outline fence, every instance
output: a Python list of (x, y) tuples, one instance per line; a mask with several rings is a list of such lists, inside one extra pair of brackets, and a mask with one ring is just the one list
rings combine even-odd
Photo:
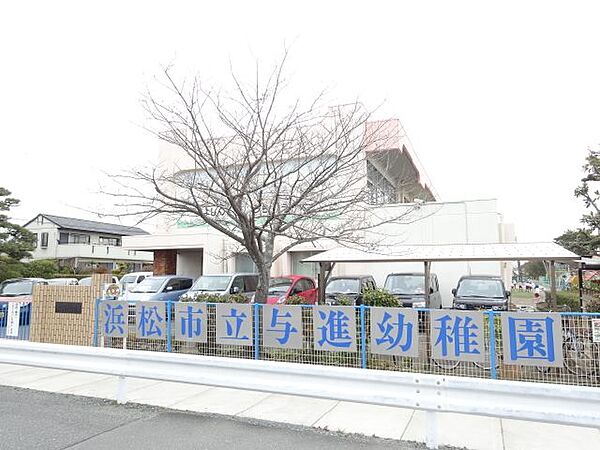
[[(201, 304), (171, 302), (163, 303), (154, 312), (163, 315), (162, 334), (144, 335), (143, 326), (152, 326), (150, 318), (157, 324), (157, 319), (140, 315), (140, 309), (152, 306), (150, 302), (124, 304), (127, 318), (122, 324), (122, 337), (111, 337), (108, 326), (114, 332), (119, 322), (115, 322), (104, 309), (107, 305), (118, 306), (119, 302), (98, 302), (96, 306), (94, 344), (104, 347), (262, 360), (395, 371), (588, 386), (600, 386), (600, 313), (513, 313), (516, 318), (531, 317), (536, 319), (515, 340), (522, 339), (517, 344), (529, 351), (543, 349), (556, 353), (553, 361), (533, 359), (515, 363), (513, 352), (519, 349), (509, 342), (509, 327), (502, 323), (512, 315), (495, 311), (460, 312), (445, 310), (382, 308), (361, 306), (349, 307), (277, 306), (282, 312), (273, 322), (273, 307), (269, 305)], [(175, 305), (199, 305), (195, 324), (205, 329), (196, 339), (181, 338), (180, 328), (186, 319), (192, 327), (192, 315), (185, 316)], [(469, 340), (479, 341), (478, 354), (440, 355), (438, 349), (442, 331), (447, 334), (448, 345), (469, 347)], [(218, 326), (234, 334), (235, 324), (242, 323), (245, 340), (229, 344), (219, 336)], [(273, 341), (273, 327), (281, 338), (286, 330), (295, 329), (298, 340), (295, 345), (282, 345)], [(351, 343), (346, 347), (318, 346), (319, 342), (331, 337), (345, 338)], [(546, 341), (531, 326), (540, 326), (546, 319), (550, 320), (556, 319), (553, 336), (552, 329), (547, 330)], [(458, 328), (455, 322), (444, 329), (438, 326), (442, 317), (462, 317), (462, 325)], [(386, 312), (393, 313), (401, 310), (405, 320), (381, 322)], [(324, 325), (342, 324), (338, 311), (344, 312), (346, 331), (329, 329)], [(377, 340), (387, 343), (405, 348), (387, 352), (377, 347)], [(218, 305), (225, 305), (243, 316), (217, 314)], [(465, 327), (470, 320), (481, 316), (481, 322), (474, 328)], [(294, 308), (299, 312), (298, 317), (286, 316)], [(409, 339), (413, 347), (406, 350)]]

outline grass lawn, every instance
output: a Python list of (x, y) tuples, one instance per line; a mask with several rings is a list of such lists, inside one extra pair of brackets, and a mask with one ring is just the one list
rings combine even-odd
[(516, 289), (511, 291), (511, 297), (514, 299), (532, 299), (533, 297), (533, 292), (521, 291)]

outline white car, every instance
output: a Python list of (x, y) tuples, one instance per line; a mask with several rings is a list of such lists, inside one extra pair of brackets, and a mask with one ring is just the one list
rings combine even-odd
[(120, 279), (121, 289), (123, 293), (130, 291), (138, 284), (148, 277), (153, 276), (153, 272), (134, 272), (126, 274)]
[(62, 286), (75, 285), (79, 284), (77, 278), (55, 278), (53, 279), (48, 279), (47, 281), (48, 285), (55, 285)]
[[(89, 286), (93, 285), (92, 284), (92, 277), (86, 277), (79, 280), (78, 285)], [(113, 275), (111, 278), (111, 283), (118, 284), (119, 282), (119, 278)]]

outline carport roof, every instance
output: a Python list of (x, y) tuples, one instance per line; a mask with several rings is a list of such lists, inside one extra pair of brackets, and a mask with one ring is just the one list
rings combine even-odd
[(382, 247), (373, 251), (365, 251), (340, 247), (322, 252), (305, 259), (301, 262), (333, 262), (337, 263), (366, 262), (421, 262), (426, 261), (435, 262), (470, 261), (519, 261), (536, 260), (569, 261), (578, 260), (579, 256), (552, 242), (541, 242), (537, 243), (488, 243), (466, 244), (414, 245), (407, 245), (391, 247)]

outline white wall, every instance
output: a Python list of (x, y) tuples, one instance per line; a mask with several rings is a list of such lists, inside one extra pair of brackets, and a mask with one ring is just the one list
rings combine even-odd
[(202, 275), (203, 269), (203, 250), (180, 250), (177, 255), (177, 263), (176, 274), (178, 275), (191, 277), (195, 279)]
[[(376, 213), (382, 217), (398, 217), (403, 211), (412, 211), (404, 224), (387, 224), (368, 238), (374, 241), (384, 237), (382, 245), (417, 244), (496, 243), (501, 241), (500, 231), (501, 217), (497, 211), (496, 200), (477, 200), (473, 201), (423, 204), (417, 211), (412, 205), (403, 204), (378, 208)], [(224, 260), (223, 256), (241, 249), (231, 240), (207, 226), (199, 226), (185, 229), (171, 228), (171, 232), (147, 236), (125, 237), (123, 241), (125, 248), (140, 249), (181, 248), (178, 258), (178, 274), (197, 276), (201, 273), (207, 274), (230, 273), (235, 271), (235, 259)], [(450, 306), (452, 301), (451, 290), (455, 287), (460, 276), (468, 274), (480, 274), (501, 275), (501, 262), (475, 262), (471, 263), (434, 263), (431, 270), (438, 275), (444, 306)], [(369, 274), (374, 276), (379, 286), (383, 286), (387, 274), (394, 272), (423, 272), (423, 265), (419, 263), (356, 264), (337, 264), (333, 274)], [(291, 253), (314, 251), (336, 247), (335, 242), (325, 242), (302, 244), (278, 259), (272, 267), (272, 276), (290, 274), (293, 269)], [(200, 259), (195, 253), (186, 254), (191, 249), (203, 249), (202, 268), (198, 267)], [(286, 242), (282, 240), (277, 243), (280, 249)]]
[[(372, 239), (382, 240), (381, 245), (432, 244), (482, 243), (500, 243), (499, 224), (501, 217), (497, 211), (497, 203), (494, 199), (457, 202), (424, 204), (416, 211), (412, 210), (412, 205), (389, 206), (381, 208), (381, 217), (399, 217), (403, 210), (410, 213), (403, 224), (388, 224), (377, 230), (377, 235), (372, 234)], [(472, 263), (432, 263), (432, 272), (437, 274), (440, 285), (443, 305), (449, 307), (452, 303), (452, 291), (461, 276), (471, 274), (501, 275), (501, 262), (474, 262)], [(387, 274), (395, 272), (423, 272), (423, 263), (374, 263), (364, 264), (356, 263), (354, 264), (336, 264), (333, 273), (337, 275), (362, 274), (373, 275), (378, 285), (383, 286)]]

